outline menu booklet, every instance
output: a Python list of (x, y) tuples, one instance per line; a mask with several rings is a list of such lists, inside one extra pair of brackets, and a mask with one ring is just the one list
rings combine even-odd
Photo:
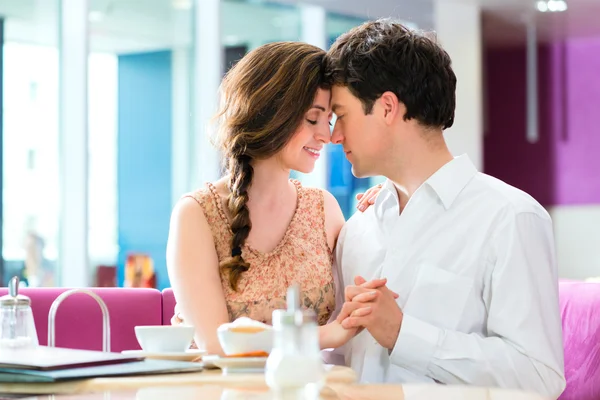
[(0, 348), (0, 369), (15, 369), (38, 370), (42, 371), (81, 367), (94, 366), (123, 363), (143, 360), (143, 357), (127, 355), (116, 353), (62, 348), (41, 346), (36, 347), (11, 349), (9, 348)]
[(146, 360), (142, 357), (126, 356), (119, 353), (110, 353), (39, 346), (35, 349), (21, 350), (0, 349), (0, 383), (46, 383), (89, 378), (146, 375), (202, 371), (202, 363), (162, 360)]

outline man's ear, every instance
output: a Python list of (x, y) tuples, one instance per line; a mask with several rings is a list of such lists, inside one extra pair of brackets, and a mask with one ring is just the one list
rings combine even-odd
[(398, 100), (397, 96), (391, 91), (386, 91), (380, 96), (379, 101), (382, 108), (384, 120), (387, 125), (391, 125), (395, 121), (398, 116), (403, 116), (406, 111), (404, 104)]

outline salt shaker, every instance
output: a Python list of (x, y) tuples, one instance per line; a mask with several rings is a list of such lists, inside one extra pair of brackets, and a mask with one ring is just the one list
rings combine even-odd
[(18, 293), (19, 280), (18, 277), (13, 277), (9, 283), (9, 294), (4, 296), (0, 297), (0, 348), (24, 348), (37, 346), (39, 344), (36, 330), (31, 307), (31, 301), (29, 297), (22, 295)]
[(314, 311), (310, 310), (302, 310), (300, 306), (300, 287), (294, 284), (287, 291), (287, 310), (274, 310), (272, 316), (274, 332), (273, 349), (267, 360), (266, 367), (266, 382), (271, 389), (277, 392), (293, 391), (300, 390), (311, 397), (318, 395), (324, 384), (325, 375), (323, 363), (320, 351), (319, 338), (319, 329)]

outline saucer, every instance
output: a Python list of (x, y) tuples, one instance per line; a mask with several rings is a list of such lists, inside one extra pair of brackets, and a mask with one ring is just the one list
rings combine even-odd
[(150, 359), (156, 359), (178, 361), (192, 361), (200, 357), (207, 352), (196, 349), (189, 349), (182, 352), (147, 352), (143, 350), (125, 350), (120, 353), (128, 355), (133, 355)]
[(220, 368), (224, 374), (231, 373), (249, 373), (264, 372), (265, 367), (266, 365), (267, 357), (221, 357), (217, 355), (208, 355), (203, 357), (204, 368)]

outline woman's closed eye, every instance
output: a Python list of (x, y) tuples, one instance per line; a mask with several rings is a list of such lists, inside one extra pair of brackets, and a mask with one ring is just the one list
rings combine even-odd
[[(312, 125), (317, 125), (318, 121), (319, 120), (314, 120), (306, 119), (306, 121)], [(331, 121), (330, 120), (329, 122), (328, 122), (331, 127), (332, 125)]]

